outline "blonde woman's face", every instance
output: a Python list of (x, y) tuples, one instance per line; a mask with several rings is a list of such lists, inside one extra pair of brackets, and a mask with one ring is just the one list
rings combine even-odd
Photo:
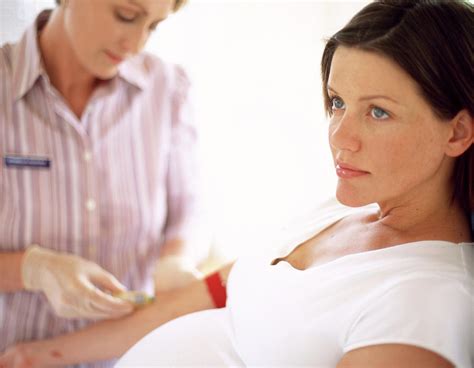
[(374, 202), (381, 203), (392, 201), (397, 203), (413, 196), (422, 195), (435, 186), (446, 184), (451, 162), (445, 151), (450, 132), (449, 124), (439, 119), (421, 95), (419, 88), (412, 78), (394, 62), (384, 56), (354, 48), (338, 47), (333, 57), (328, 84), (328, 93), (331, 99), (332, 111), (329, 128), (329, 140), (338, 179), (336, 195), (341, 202), (350, 206), (359, 206)]
[(82, 66), (96, 77), (106, 79), (113, 77), (117, 72), (118, 64), (142, 50), (150, 34), (173, 10), (174, 0), (69, 0), (63, 4), (65, 32), (75, 54)]

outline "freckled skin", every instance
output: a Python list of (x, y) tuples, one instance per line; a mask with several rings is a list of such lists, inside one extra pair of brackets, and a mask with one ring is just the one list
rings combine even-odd
[[(449, 124), (439, 119), (422, 96), (418, 85), (405, 71), (389, 58), (379, 54), (358, 49), (339, 46), (335, 52), (332, 62), (328, 84), (340, 97), (332, 114), (329, 127), (329, 139), (333, 157), (370, 173), (362, 177), (348, 180), (339, 179), (336, 194), (338, 199), (343, 203), (350, 206), (359, 206), (375, 202), (382, 204), (411, 202), (414, 198), (426, 198), (435, 195), (440, 188), (448, 188), (447, 180), (453, 167), (454, 161), (444, 153), (449, 134)], [(389, 113), (389, 119), (378, 119), (380, 109)], [(388, 98), (377, 98), (363, 99), (368, 96), (387, 96)], [(330, 91), (330, 98), (337, 94)]]

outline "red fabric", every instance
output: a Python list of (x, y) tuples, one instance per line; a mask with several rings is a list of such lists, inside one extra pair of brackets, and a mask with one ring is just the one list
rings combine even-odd
[(209, 292), (213, 300), (214, 304), (216, 308), (222, 308), (226, 306), (226, 298), (227, 300), (226, 288), (221, 279), (219, 272), (216, 272), (204, 278)]

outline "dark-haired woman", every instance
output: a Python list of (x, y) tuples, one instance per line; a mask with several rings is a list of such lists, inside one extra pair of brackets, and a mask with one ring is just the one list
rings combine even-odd
[(190, 111), (189, 80), (182, 68), (165, 62), (156, 56), (141, 52), (149, 36), (158, 25), (183, 5), (184, 0), (64, 0), (53, 10), (43, 11), (18, 42), (1, 46), (0, 54), (0, 353), (14, 343), (48, 338), (77, 330), (99, 319), (119, 318), (135, 310), (131, 303), (113, 296), (126, 288), (151, 291), (155, 262), (160, 257), (156, 268), (157, 288), (164, 289), (179, 286), (196, 279), (199, 275), (192, 264), (183, 256), (193, 252), (190, 241), (197, 216), (198, 187), (196, 183), (196, 131)]
[[(18, 358), (37, 360), (38, 364), (67, 364), (87, 359), (120, 355), (137, 339), (156, 326), (163, 325), (138, 342), (119, 362), (119, 366), (301, 366), (346, 368), (413, 367), (433, 368), (452, 367), (468, 368), (473, 366), (474, 250), (473, 236), (469, 218), (473, 207), (472, 176), (472, 154), (474, 134), (473, 75), (473, 39), (474, 13), (471, 4), (459, 2), (380, 0), (368, 5), (328, 41), (323, 57), (322, 72), (326, 105), (330, 117), (329, 140), (338, 177), (336, 192), (337, 201), (329, 201), (299, 222), (275, 254), (243, 258), (183, 290), (159, 294), (156, 303), (121, 321), (107, 321), (80, 332), (44, 342), (16, 346), (0, 359), (6, 366)], [(88, 352), (77, 353), (84, 345)]]

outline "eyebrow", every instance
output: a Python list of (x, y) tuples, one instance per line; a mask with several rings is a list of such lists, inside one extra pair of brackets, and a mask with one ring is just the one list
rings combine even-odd
[(128, 3), (133, 5), (134, 6), (138, 8), (140, 8), (140, 9), (144, 15), (148, 16), (148, 14), (147, 10), (142, 7), (142, 5), (133, 0), (129, 0)]
[[(388, 96), (382, 95), (367, 95), (369, 96), (364, 96), (360, 98), (359, 97), (359, 101), (364, 101), (374, 99), (386, 99), (393, 102), (397, 104), (401, 104), (398, 101)], [(339, 95), (339, 93), (333, 89), (333, 88), (328, 85), (327, 88), (328, 90), (333, 92), (334, 93)]]

